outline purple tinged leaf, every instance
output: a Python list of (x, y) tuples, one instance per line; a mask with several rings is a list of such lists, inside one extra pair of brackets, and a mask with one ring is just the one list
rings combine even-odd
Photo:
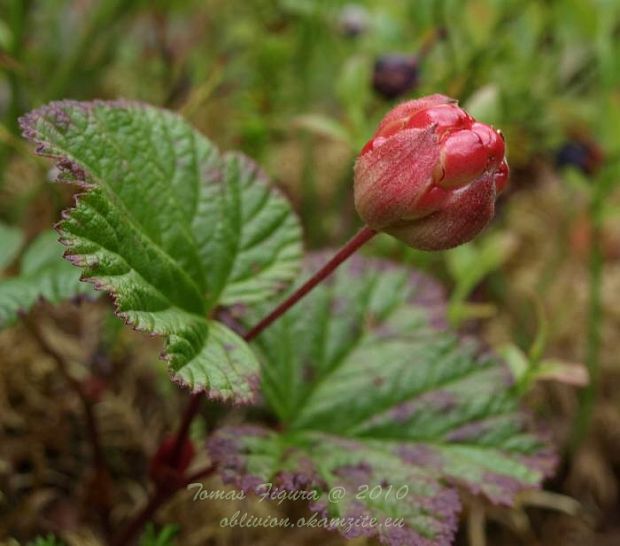
[[(354, 257), (321, 286), (259, 337), (255, 343), (263, 358), (262, 379), (265, 397), (282, 422), (283, 433), (254, 428), (246, 434), (237, 428), (222, 428), (208, 446), (215, 462), (221, 462), (225, 480), (240, 484), (270, 482), (286, 490), (315, 488), (321, 496), (309, 507), (324, 518), (352, 518), (354, 525), (330, 525), (348, 537), (377, 535), (382, 542), (394, 546), (440, 546), (451, 544), (456, 530), (459, 510), (458, 486), (498, 504), (511, 504), (519, 491), (539, 486), (556, 461), (546, 439), (540, 434), (520, 408), (505, 365), (488, 352), (483, 352), (472, 339), (461, 339), (446, 330), (442, 288), (425, 276), (382, 261)], [(355, 518), (374, 517), (385, 525), (369, 528)], [(329, 495), (334, 488), (344, 488), (349, 494), (333, 503)], [(325, 261), (325, 256), (313, 256), (307, 268), (312, 271)], [(399, 499), (386, 497), (384, 492), (402, 489), (408, 493)], [(355, 497), (360, 490), (381, 492), (377, 498)], [(403, 518), (404, 527), (387, 526), (388, 518)], [(223, 439), (229, 439), (225, 449), (221, 449)]]
[(439, 453), (431, 447), (423, 444), (419, 444), (411, 445), (405, 444), (403, 445), (398, 445), (395, 450), (396, 454), (406, 463), (411, 465), (420, 466), (430, 469), (436, 470), (440, 470), (444, 464), (440, 453)]

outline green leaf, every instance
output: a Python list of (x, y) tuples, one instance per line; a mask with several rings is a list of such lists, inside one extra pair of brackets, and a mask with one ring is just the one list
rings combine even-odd
[[(456, 485), (487, 497), (493, 503), (510, 505), (519, 490), (537, 487), (553, 464), (553, 457), (540, 437), (530, 431), (527, 417), (520, 411), (507, 368), (496, 359), (446, 331), (441, 290), (426, 277), (383, 262), (355, 258), (343, 266), (328, 283), (317, 289), (255, 340), (262, 355), (264, 394), (280, 421), (277, 432), (258, 426), (222, 428), (209, 442), (210, 454), (219, 465), (223, 479), (247, 490), (265, 489), (264, 482), (286, 490), (303, 489), (317, 492), (312, 507), (325, 517), (355, 518), (363, 516), (375, 517), (380, 525), (370, 527), (359, 521), (348, 527), (342, 520), (330, 522), (347, 536), (378, 534), (382, 541), (394, 545), (448, 545), (455, 531), (459, 506)], [(404, 527), (388, 526), (388, 518), (403, 522)], [(329, 496), (337, 489), (346, 493), (340, 500)]]
[(587, 367), (580, 363), (567, 362), (559, 359), (545, 359), (540, 362), (539, 367), (534, 374), (534, 380), (554, 381), (577, 387), (584, 387), (588, 385), (590, 381), (589, 373)]
[(506, 261), (515, 250), (516, 244), (515, 237), (508, 233), (497, 233), (489, 235), (476, 243), (471, 243), (449, 250), (444, 254), (448, 268), (457, 285), (455, 292), (460, 300), (464, 300), (484, 277), (496, 270)]
[(176, 525), (168, 524), (158, 531), (152, 523), (149, 523), (139, 543), (139, 546), (172, 546), (174, 543), (174, 539), (179, 531), (179, 527)]
[(448, 269), (455, 282), (455, 286), (450, 298), (448, 314), (452, 324), (457, 325), (464, 319), (493, 314), (493, 309), (477, 309), (469, 306), (464, 302), (477, 285), (488, 275), (499, 268), (508, 259), (515, 249), (516, 242), (513, 236), (507, 233), (490, 234), (477, 243), (470, 243), (447, 251), (444, 255)]
[(343, 142), (347, 144), (351, 144), (351, 138), (346, 127), (329, 117), (316, 113), (311, 113), (295, 117), (292, 121), (293, 126), (306, 130), (319, 136), (325, 137), (334, 140)]
[(532, 367), (532, 364), (525, 353), (515, 344), (510, 343), (502, 346), (497, 350), (506, 363), (516, 384), (521, 385), (523, 381), (527, 381), (527, 377)]
[(6, 326), (15, 321), (19, 312), (27, 312), (40, 300), (45, 300), (51, 303), (58, 303), (82, 295), (93, 295), (92, 287), (80, 282), (80, 272), (62, 259), (62, 247), (57, 241), (57, 234), (52, 231), (46, 231), (39, 235), (26, 250), (21, 261), (21, 267), (19, 275), (0, 280), (0, 327)]
[(24, 239), (22, 231), (20, 229), (8, 226), (0, 223), (0, 269), (7, 267), (16, 257), (20, 249)]
[(300, 227), (286, 199), (268, 185), (265, 177), (253, 162), (239, 154), (220, 154), (213, 144), (175, 114), (144, 105), (122, 102), (83, 103), (66, 101), (45, 106), (22, 119), (23, 134), (38, 145), (37, 152), (56, 159), (66, 181), (75, 181), (86, 188), (59, 226), (62, 241), (67, 247), (66, 257), (84, 270), (83, 277), (114, 297), (118, 315), (139, 330), (166, 336), (165, 356), (173, 372), (173, 379), (197, 391), (205, 390), (209, 396), (243, 402), (253, 400), (259, 364), (243, 340), (228, 328), (209, 319), (217, 305), (252, 304), (269, 298), (295, 277), (301, 252)]
[(29, 542), (27, 546), (65, 546), (63, 542), (59, 539), (57, 539), (53, 534), (49, 534), (44, 537), (38, 537), (33, 541)]

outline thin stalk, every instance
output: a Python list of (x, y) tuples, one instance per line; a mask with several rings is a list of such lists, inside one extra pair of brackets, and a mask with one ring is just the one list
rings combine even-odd
[(487, 546), (486, 533), (486, 517), (484, 505), (478, 501), (474, 501), (469, 509), (467, 531), (469, 546)]
[(10, 27), (13, 33), (9, 54), (13, 62), (17, 66), (11, 67), (8, 71), (8, 80), (11, 93), (11, 98), (8, 107), (6, 119), (6, 125), (13, 134), (17, 134), (18, 125), (17, 119), (22, 112), (22, 107), (21, 102), (23, 99), (21, 89), (21, 81), (18, 72), (21, 68), (20, 63), (25, 31), (25, 25), (27, 13), (29, 9), (30, 1), (18, 0), (12, 0), (9, 5), (9, 17)]
[[(130, 522), (123, 530), (121, 534), (112, 542), (112, 546), (118, 546), (130, 544), (152, 518), (159, 508), (167, 501), (170, 496), (164, 490), (157, 488), (154, 493), (145, 506)], [(174, 488), (173, 493), (179, 489)]]
[(92, 51), (92, 45), (101, 37), (104, 32), (110, 32), (110, 28), (115, 22), (115, 18), (125, 17), (131, 8), (129, 0), (122, 0), (114, 2), (102, 2), (96, 3), (88, 20), (84, 22), (77, 42), (65, 60), (57, 67), (44, 92), (45, 100), (57, 99), (62, 97), (75, 75), (85, 63), (85, 59)]
[[(318, 271), (243, 336), (244, 340), (248, 342), (254, 339), (298, 302), (314, 288), (329, 276), (345, 261), (367, 242), (376, 235), (376, 231), (365, 225)], [(113, 546), (125, 546), (132, 541), (160, 506), (178, 490), (178, 488), (164, 490), (158, 486), (153, 496), (142, 511), (129, 523), (117, 540), (113, 542)], [(190, 427), (193, 420), (199, 411), (201, 402), (204, 397), (204, 393), (195, 393), (191, 398), (182, 418), (181, 422), (171, 454), (169, 465), (175, 468), (179, 463), (183, 448), (187, 440)], [(215, 469), (210, 467), (204, 471), (200, 471), (188, 477), (184, 483), (188, 483), (211, 472)]]
[[(310, 134), (303, 134), (301, 138), (301, 146), (303, 157), (301, 179), (301, 197), (300, 212), (303, 224), (308, 224), (311, 218), (316, 218), (316, 215), (320, 201), (318, 193), (314, 164), (314, 146)], [(312, 247), (322, 239), (324, 231), (323, 221), (317, 222), (312, 222), (313, 230), (308, 229), (307, 237)]]
[(325, 265), (269, 314), (250, 330), (245, 334), (244, 339), (248, 341), (252, 340), (306, 295), (314, 288), (329, 276), (345, 261), (367, 242), (376, 235), (376, 231), (365, 225), (358, 233), (345, 244)]
[(187, 440), (192, 422), (199, 410), (204, 394), (202, 392), (192, 394), (189, 402), (182, 417), (176, 437), (174, 445), (170, 455), (170, 466), (175, 467), (177, 466), (181, 458), (183, 452), (183, 448)]
[(158, 509), (164, 504), (178, 491), (185, 488), (192, 483), (199, 479), (203, 479), (214, 473), (216, 469), (215, 464), (210, 466), (197, 470), (180, 483), (175, 485), (172, 489), (165, 489), (157, 488), (152, 496), (145, 506), (123, 531), (121, 535), (112, 543), (112, 546), (120, 546), (128, 544), (136, 537), (151, 519)]
[[(30, 7), (30, 0), (11, 0), (8, 7), (8, 20), (12, 35), (12, 40), (7, 52), (11, 61), (7, 71), (7, 80), (10, 91), (10, 98), (4, 120), (4, 125), (9, 131), (11, 136), (18, 134), (18, 124), (17, 120), (22, 111), (22, 103), (23, 99), (21, 75), (22, 68), (21, 61), (27, 14)], [(0, 186), (3, 185), (5, 167), (11, 150), (8, 144), (0, 143)]]
[(215, 465), (210, 465), (206, 467), (200, 468), (187, 476), (183, 483), (183, 487), (186, 487), (191, 484), (200, 479), (204, 479), (214, 473), (217, 469)]
[(590, 216), (592, 224), (590, 253), (589, 260), (589, 296), (586, 353), (585, 359), (589, 375), (589, 384), (581, 391), (579, 412), (576, 419), (575, 431), (572, 441), (572, 449), (576, 450), (587, 436), (597, 395), (600, 372), (600, 362), (601, 332), (603, 319), (602, 304), (602, 281), (604, 258), (602, 244), (602, 225), (605, 185), (603, 180), (598, 180), (599, 184), (595, 186), (590, 209)]

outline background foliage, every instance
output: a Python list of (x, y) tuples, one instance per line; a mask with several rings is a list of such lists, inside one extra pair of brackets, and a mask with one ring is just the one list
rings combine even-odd
[[(502, 350), (520, 378), (531, 410), (549, 419), (554, 438), (564, 454), (559, 472), (547, 487), (562, 497), (543, 494), (526, 498), (520, 507), (509, 510), (469, 503), (459, 541), (483, 545), (485, 527), (489, 544), (542, 543), (613, 544), (618, 542), (620, 443), (620, 370), (617, 357), (620, 280), (620, 203), (617, 176), (620, 147), (620, 4), (611, 0), (480, 0), (358, 1), (357, 34), (351, 31), (351, 3), (334, 0), (3, 0), (0, 4), (0, 209), (3, 276), (12, 277), (27, 266), (28, 250), (72, 202), (71, 189), (46, 182), (56, 175), (20, 140), (16, 117), (52, 99), (131, 98), (177, 110), (223, 150), (238, 148), (262, 165), (289, 195), (302, 219), (308, 248), (340, 244), (358, 225), (351, 198), (351, 167), (356, 154), (391, 103), (372, 90), (374, 61), (389, 53), (415, 54), (442, 31), (418, 66), (418, 83), (402, 99), (438, 91), (453, 95), (482, 120), (500, 127), (506, 136), (512, 173), (511, 192), (500, 202), (497, 221), (476, 243), (439, 255), (410, 251), (385, 236), (377, 239), (368, 252), (422, 268), (439, 278), (449, 291), (449, 320), (464, 331), (482, 335), (488, 344)], [(51, 530), (69, 544), (97, 544), (80, 510), (92, 490), (79, 407), (34, 339), (19, 325), (0, 334), (0, 540), (26, 541)], [(121, 492), (114, 502), (114, 516), (120, 518), (142, 499), (147, 456), (174, 422), (181, 400), (157, 361), (158, 346), (121, 329), (106, 300), (80, 306), (38, 307), (34, 315), (69, 356), (76, 376), (95, 376), (94, 395)], [(217, 529), (218, 517), (231, 513), (231, 503), (189, 503), (183, 498), (164, 510), (160, 522), (182, 522), (179, 544), (225, 543), (242, 538), (252, 543), (316, 543), (318, 534), (277, 530), (265, 534)], [(209, 406), (192, 433), (199, 440), (220, 418), (220, 409)], [(584, 388), (582, 364), (588, 367), (591, 383)], [(321, 535), (320, 540), (340, 544), (338, 535)], [(227, 420), (233, 425), (243, 418), (236, 412)], [(281, 507), (256, 506), (276, 513)]]

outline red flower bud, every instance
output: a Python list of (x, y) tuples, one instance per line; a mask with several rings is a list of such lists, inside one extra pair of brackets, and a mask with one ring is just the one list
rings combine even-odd
[(363, 148), (355, 166), (355, 203), (358, 213), (371, 228), (389, 233), (418, 249), (429, 250), (447, 249), (469, 241), (485, 227), (493, 216), (496, 196), (503, 191), (507, 184), (509, 170), (505, 158), (505, 147), (502, 135), (490, 126), (478, 122), (458, 106), (455, 100), (441, 95), (434, 95), (403, 103), (388, 113), (382, 121), (373, 137)]

